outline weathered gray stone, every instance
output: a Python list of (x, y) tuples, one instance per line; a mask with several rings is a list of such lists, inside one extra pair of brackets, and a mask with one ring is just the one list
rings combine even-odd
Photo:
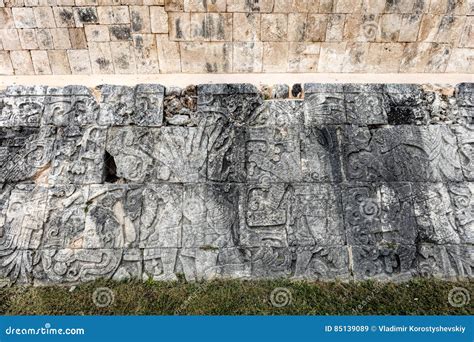
[(255, 279), (289, 278), (309, 280), (355, 280), (370, 279), (401, 281), (420, 276), (454, 279), (472, 279), (474, 263), (474, 241), (473, 128), (469, 121), (473, 86), (467, 83), (451, 89), (431, 86), (363, 84), (305, 84), (305, 100), (274, 99), (265, 101), (254, 86), (218, 84), (165, 89), (160, 85), (104, 86), (92, 91), (82, 86), (54, 87), (10, 87), (0, 94), (0, 282), (32, 285), (75, 284), (102, 278), (121, 281), (131, 279), (178, 280), (181, 275), (189, 282), (222, 278)]
[(369, 181), (379, 180), (388, 181), (462, 181), (463, 177), (457, 147), (456, 137), (448, 127), (439, 125), (423, 126), (419, 127), (404, 125), (386, 128), (372, 129), (361, 127), (349, 127), (345, 128), (344, 153), (344, 161), (347, 178), (352, 180)]
[(54, 146), (53, 155), (49, 177), (50, 182), (54, 184), (86, 184), (101, 183), (104, 179), (105, 171), (105, 156), (106, 130), (99, 127), (87, 127), (69, 126), (67, 127), (59, 127)]

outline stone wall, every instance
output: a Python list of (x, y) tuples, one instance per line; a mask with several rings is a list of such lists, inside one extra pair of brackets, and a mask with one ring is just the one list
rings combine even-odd
[(0, 0), (0, 74), (8, 75), (117, 74), (198, 73), (273, 73), (287, 72), (302, 73), (311, 72), (332, 73), (336, 72), (405, 73), (474, 73), (474, 0), (255, 0)]
[(0, 140), (0, 281), (4, 284), (71, 284), (100, 278), (174, 280), (181, 274), (189, 281), (221, 277), (244, 278), (266, 278), (281, 277), (324, 280), (377, 279), (399, 281), (422, 275), (449, 279), (473, 277), (474, 187), (473, 146), (474, 84), (460, 84), (456, 88), (389, 84), (310, 84), (288, 87), (280, 85), (260, 91), (248, 84), (203, 85), (181, 89), (148, 84), (131, 87), (103, 85), (91, 90), (77, 85), (63, 88), (10, 86), (1, 95)]

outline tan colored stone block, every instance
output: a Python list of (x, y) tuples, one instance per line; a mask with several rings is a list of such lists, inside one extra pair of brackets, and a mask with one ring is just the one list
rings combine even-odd
[(431, 0), (430, 3), (429, 12), (433, 14), (445, 14), (447, 11), (448, 1), (444, 0)]
[[(240, 0), (227, 0), (227, 12), (255, 12), (268, 13), (272, 11), (273, 4), (273, 0), (262, 0), (258, 1)], [(283, 11), (278, 11), (274, 8), (274, 12), (281, 12)]]
[(331, 43), (326, 42), (321, 44), (321, 48), (319, 61), (318, 66), (318, 72), (341, 72), (344, 60), (346, 49), (347, 42), (335, 43), (337, 42)]
[(448, 44), (439, 44), (433, 43), (429, 54), (429, 58), (424, 71), (432, 73), (443, 73), (446, 68), (451, 52), (451, 46)]
[(345, 17), (347, 16), (344, 14), (334, 14), (328, 16), (328, 20), (326, 34), (326, 39), (324, 39), (328, 42), (338, 42), (343, 41), (344, 33)]
[(385, 13), (390, 13), (388, 14), (397, 13), (401, 13), (406, 14), (413, 13), (414, 11), (414, 1), (412, 0), (398, 0), (396, 1), (388, 1), (386, 2)]
[(380, 14), (385, 12), (386, 0), (363, 0), (361, 4), (361, 9), (362, 13)]
[(399, 40), (400, 28), (402, 19), (400, 14), (385, 14), (381, 16), (380, 23), (380, 41), (385, 42), (395, 42)]
[(307, 19), (308, 13), (288, 13), (288, 40), (291, 42), (301, 42), (305, 40), (305, 34), (307, 26)]
[(380, 24), (380, 16), (371, 14), (362, 16), (358, 14), (347, 16), (346, 23), (344, 29), (344, 40), (347, 41), (366, 42), (370, 42), (380, 40), (381, 29)]
[(191, 13), (191, 40), (198, 41), (232, 41), (232, 14), (228, 13), (223, 14), (219, 13)]
[(445, 72), (450, 73), (474, 73), (474, 49), (464, 48), (455, 48), (452, 52)]
[(459, 46), (462, 47), (469, 47), (474, 48), (474, 17), (471, 16), (466, 18), (465, 26), (464, 27), (461, 36)]
[(274, 0), (274, 7), (273, 12), (276, 13), (287, 13), (291, 12), (290, 7), (291, 9), (291, 1), (289, 0)]
[(24, 6), (27, 7), (34, 7), (39, 6), (39, 0), (24, 0)]
[(309, 13), (307, 20), (307, 26), (305, 32), (305, 40), (312, 42), (318, 42), (325, 41), (325, 37), (327, 28), (327, 19), (328, 19), (326, 15), (319, 14), (315, 14)]
[(39, 49), (52, 49), (54, 48), (52, 36), (50, 32), (50, 29), (39, 29), (37, 30), (36, 31), (36, 36)]
[(422, 18), (419, 32), (418, 37), (418, 41), (423, 42), (434, 42), (436, 38), (437, 32), (438, 34), (438, 29), (442, 19), (442, 16), (437, 15), (425, 14)]
[(421, 18), (421, 14), (405, 14), (402, 16), (402, 20), (400, 28), (399, 39), (400, 42), (416, 42), (418, 34), (420, 28)]
[(180, 48), (182, 72), (197, 73), (219, 73), (230, 72), (232, 67), (232, 51), (231, 44), (218, 42), (180, 42)]
[(73, 49), (86, 49), (87, 47), (87, 42), (85, 34), (83, 28), (70, 28), (69, 30), (68, 28), (70, 41)]
[(53, 11), (55, 19), (56, 25), (56, 27), (60, 28), (63, 27), (75, 27), (75, 21), (74, 17), (73, 8), (71, 7), (53, 7)]
[(9, 52), (5, 51), (0, 51), (0, 75), (13, 75), (14, 72), (12, 64), (10, 59)]
[(285, 14), (262, 14), (261, 21), (261, 37), (262, 41), (274, 42), (281, 41), (286, 41), (288, 36), (288, 16)]
[(131, 41), (132, 39), (130, 27), (130, 25), (111, 25), (113, 26), (109, 26), (109, 34), (112, 42), (113, 41)]
[(233, 41), (249, 41), (251, 42), (256, 41), (260, 41), (260, 21), (261, 15), (257, 13), (233, 13)]
[(15, 75), (33, 75), (35, 74), (31, 58), (30, 53), (29, 51), (26, 51), (22, 50), (24, 51), (12, 51), (10, 52), (10, 56)]
[(168, 15), (164, 9), (164, 7), (155, 6), (151, 6), (150, 10), (151, 32), (156, 33), (168, 33)]
[(285, 42), (265, 42), (263, 46), (263, 72), (286, 72), (288, 67), (289, 43)]
[(426, 66), (430, 56), (431, 43), (406, 43), (404, 51), (403, 56), (401, 60), (399, 72), (404, 73), (413, 73), (424, 72)]
[(168, 13), (169, 23), (169, 34), (170, 40), (175, 41), (183, 41), (191, 39), (191, 30), (190, 13), (170, 12)]
[(173, 12), (179, 12), (184, 10), (184, 0), (165, 0), (164, 3), (165, 8), (168, 13), (168, 11)]
[(99, 22), (101, 24), (109, 25), (122, 24), (130, 24), (130, 18), (128, 8), (127, 6), (98, 6), (97, 10)]
[(288, 72), (317, 72), (317, 68), (319, 59), (320, 49), (320, 43), (298, 43), (290, 42), (289, 47)]
[(164, 0), (143, 0), (143, 5), (146, 6), (164, 6)]
[(33, 29), (22, 29), (18, 30), (18, 31), (22, 49), (30, 50), (34, 50), (38, 49), (38, 43), (37, 45), (35, 30)]
[(104, 25), (87, 25), (83, 28), (85, 29), (85, 34), (88, 42), (105, 42), (110, 41), (109, 30), (108, 26)]
[(115, 73), (120, 74), (131, 74), (136, 73), (136, 65), (133, 48), (130, 42), (111, 42), (110, 44), (112, 52), (113, 63), (114, 65)]
[(74, 7), (73, 10), (74, 19), (75, 23), (75, 27), (81, 27), (81, 28), (85, 25), (92, 24), (96, 24), (98, 21), (98, 16), (96, 7)]
[(335, 2), (335, 6), (333, 7), (334, 11), (334, 13), (359, 13), (361, 10), (362, 4), (362, 0), (334, 0)]
[(211, 1), (203, 0), (184, 0), (184, 11), (187, 12), (225, 12), (227, 4), (225, 0), (215, 0)]
[(159, 74), (159, 69), (158, 58), (156, 46), (156, 40), (154, 34), (135, 34), (133, 38), (137, 71), (140, 74)]
[(52, 37), (53, 41), (54, 49), (58, 50), (65, 49), (70, 49), (71, 47), (71, 43), (69, 37), (69, 32), (67, 28), (55, 28), (57, 29), (52, 29), (50, 30)]
[(384, 43), (379, 45), (383, 46), (382, 47), (380, 53), (380, 60), (379, 64), (380, 72), (391, 73), (398, 73), (400, 68), (400, 64), (404, 53), (404, 44), (394, 43)]
[(15, 25), (12, 13), (11, 8), (0, 8), (0, 29), (14, 29)]
[(89, 55), (89, 51), (85, 49), (79, 50), (68, 50), (67, 52), (69, 63), (71, 70), (71, 74), (91, 74), (91, 65)]
[(17, 29), (0, 29), (0, 37), (2, 44), (4, 50), (21, 50), (22, 48)]
[(109, 42), (89, 42), (89, 52), (92, 70), (92, 74), (113, 74), (114, 72), (112, 54)]
[[(382, 46), (386, 44), (380, 43), (369, 43), (369, 47), (368, 54), (366, 59), (367, 71), (369, 73), (377, 73), (384, 72), (381, 67), (381, 54)], [(397, 44), (400, 45), (402, 44)], [(398, 69), (398, 64), (397, 67)]]
[(250, 72), (262, 72), (263, 54), (263, 43), (259, 42), (235, 42), (233, 45), (233, 62), (232, 71), (241, 73)]
[(367, 61), (369, 53), (369, 49), (370, 43), (359, 43), (353, 42), (347, 44), (346, 48), (346, 52), (343, 63), (342, 72), (355, 73), (353, 72), (360, 73), (367, 71)]
[(75, 5), (75, 1), (73, 0), (56, 0), (56, 5), (61, 7), (62, 6), (73, 6)]
[(53, 11), (51, 7), (35, 7), (33, 9), (37, 26), (39, 28), (54, 28), (55, 26), (55, 21)]
[(160, 73), (177, 73), (181, 72), (181, 59), (180, 54), (179, 43), (175, 42), (170, 42), (168, 39), (168, 35), (165, 34), (161, 35), (156, 35), (157, 43), (157, 47), (158, 57), (159, 63)]
[[(143, 6), (130, 6), (131, 32), (142, 33), (148, 33), (152, 32), (151, 18), (151, 14), (152, 8), (156, 8), (156, 6), (151, 7)], [(167, 19), (165, 25), (167, 30)]]
[(24, 7), (26, 8), (17, 7), (13, 7), (12, 10), (13, 17), (15, 24), (16, 28), (36, 28), (36, 22), (33, 10), (32, 8)]
[[(319, 13), (333, 13), (333, 12), (335, 9), (335, 2), (338, 0), (320, 0), (319, 9)], [(283, 1), (285, 0), (281, 0), (279, 1)]]
[(98, 4), (98, 0), (75, 0), (75, 5), (78, 6), (97, 6)]
[(435, 40), (436, 42), (441, 43), (449, 43), (458, 44), (461, 35), (462, 29), (467, 18), (463, 16), (444, 16), (441, 20)]
[(52, 73), (55, 75), (64, 75), (71, 74), (71, 71), (68, 59), (67, 52), (64, 50), (49, 50), (48, 55), (51, 67)]
[(31, 50), (31, 57), (35, 73), (35, 74), (40, 75), (48, 75), (52, 73), (51, 70), (47, 53), (46, 51), (37, 50), (33, 50), (32, 52)]
[(206, 1), (207, 7), (207, 12), (226, 12), (226, 7), (227, 5), (226, 0), (214, 0), (210, 1)]

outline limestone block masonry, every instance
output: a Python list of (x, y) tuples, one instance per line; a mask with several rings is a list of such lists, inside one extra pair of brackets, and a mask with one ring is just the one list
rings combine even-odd
[(4, 284), (75, 284), (100, 278), (174, 280), (183, 275), (188, 282), (221, 278), (261, 279), (277, 277), (318, 280), (354, 280), (373, 279), (399, 281), (421, 276), (448, 279), (472, 278), (474, 263), (474, 83), (450, 87), (386, 84), (310, 84), (269, 88), (262, 92), (248, 84), (219, 84), (192, 86), (181, 89), (145, 83), (134, 87), (103, 85), (90, 90), (82, 86), (52, 87), (9, 87), (0, 94), (0, 282)]
[(474, 73), (474, 0), (38, 0), (0, 0), (0, 75), (65, 75), (209, 73), (469, 73)]

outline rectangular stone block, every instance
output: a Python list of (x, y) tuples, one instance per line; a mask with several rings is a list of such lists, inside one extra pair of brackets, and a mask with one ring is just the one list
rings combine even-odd
[(210, 42), (211, 43), (189, 42), (180, 42), (181, 64), (182, 72), (195, 73), (221, 73), (230, 72), (232, 67), (232, 51), (230, 43)]
[(132, 124), (140, 126), (149, 126), (154, 127), (162, 125), (164, 87), (157, 85), (138, 85), (134, 88), (123, 86), (104, 85), (99, 87), (101, 92), (99, 123), (102, 125), (126, 125)]
[(227, 248), (236, 246), (238, 242), (239, 228), (238, 205), (240, 189), (239, 185), (227, 184), (184, 184), (183, 211), (183, 221), (182, 246), (185, 248), (193, 248), (212, 249)]
[(291, 221), (290, 214), (292, 188), (289, 184), (279, 183), (260, 183), (262, 184), (246, 185), (242, 190), (239, 201), (240, 233), (239, 245), (243, 247), (256, 247), (263, 246), (284, 247), (288, 246), (287, 231)]
[(408, 280), (418, 274), (416, 245), (395, 245), (365, 246), (360, 246), (352, 247), (353, 267), (353, 271), (355, 280), (377, 279), (382, 281), (395, 280), (399, 281)]
[(341, 152), (340, 142), (338, 136), (339, 127), (331, 126), (314, 126), (305, 128), (301, 135), (301, 164), (303, 180), (310, 183), (335, 182), (337, 183), (342, 181), (342, 171), (339, 156)]
[(371, 130), (364, 128), (346, 128), (344, 147), (344, 160), (347, 179), (366, 181), (382, 180), (389, 181), (426, 181), (430, 182), (443, 181), (461, 181), (463, 177), (454, 134), (445, 126), (434, 126), (418, 127), (405, 125)]
[(382, 85), (351, 85), (345, 88), (345, 101), (348, 123), (360, 125), (382, 125), (388, 123), (385, 101)]
[(37, 252), (33, 269), (34, 285), (41, 285), (63, 284), (72, 285), (102, 279), (111, 279), (118, 270), (124, 268), (120, 265), (124, 252), (120, 249), (96, 249), (92, 250), (82, 249), (50, 249)]
[(93, 125), (97, 123), (98, 114), (99, 110), (97, 102), (88, 88), (81, 86), (67, 86), (63, 88), (48, 88), (48, 94), (44, 100), (45, 108), (42, 120), (42, 124), (46, 125), (63, 126), (80, 126)]
[(443, 245), (421, 244), (418, 249), (417, 265), (420, 276), (442, 278), (452, 280), (460, 280), (472, 277), (473, 271), (474, 250), (472, 245)]
[(53, 184), (91, 184), (103, 182), (106, 164), (105, 157), (106, 129), (92, 126), (85, 128), (73, 126), (58, 128), (58, 134), (55, 142), (54, 151), (54, 155), (49, 176), (49, 181)]
[(6, 95), (3, 99), (3, 106), (0, 117), (0, 127), (6, 127), (24, 126), (35, 127), (39, 127), (44, 108), (44, 94), (38, 93), (37, 96), (31, 95)]
[(331, 280), (347, 280), (351, 279), (351, 276), (349, 268), (349, 256), (347, 246), (325, 247), (327, 246), (306, 246), (298, 248), (298, 247), (292, 249), (293, 260), (296, 260), (293, 272), (293, 277), (297, 279), (326, 281)]
[(331, 86), (327, 87), (322, 86), (314, 86), (310, 84), (305, 84), (305, 95), (304, 106), (305, 124), (309, 126), (333, 124), (341, 124), (346, 122), (346, 110), (344, 102), (344, 95), (342, 87), (335, 88)]
[(293, 202), (290, 213), (290, 220), (291, 224), (288, 227), (288, 239), (289, 245), (295, 247), (296, 249), (308, 246), (340, 246), (344, 245), (346, 240), (342, 212), (340, 191), (337, 187), (329, 184), (294, 184)]
[(126, 185), (105, 184), (103, 185), (90, 185), (86, 204), (84, 233), (82, 244), (82, 248), (89, 249), (94, 249), (109, 248), (114, 249), (138, 247), (140, 239), (140, 218), (142, 206), (142, 196), (143, 190), (140, 186)]
[(383, 183), (379, 185), (351, 185), (343, 188), (342, 196), (344, 209), (345, 226), (347, 234), (348, 244), (354, 246), (380, 245), (389, 244), (414, 245), (418, 237), (418, 232), (417, 225), (414, 218), (414, 211), (412, 201), (412, 189), (410, 183)]

